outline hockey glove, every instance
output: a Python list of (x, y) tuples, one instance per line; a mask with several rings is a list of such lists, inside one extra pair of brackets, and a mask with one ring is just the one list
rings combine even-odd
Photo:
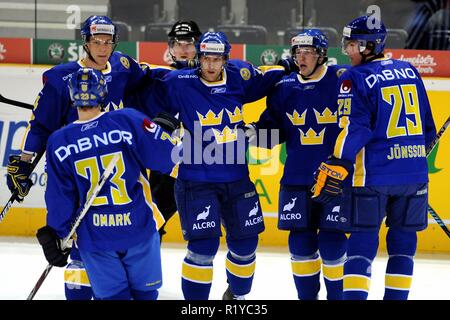
[(181, 122), (171, 114), (166, 112), (161, 112), (156, 115), (156, 117), (152, 119), (152, 121), (160, 126), (166, 131), (171, 134), (177, 129), (181, 128)]
[(70, 248), (62, 249), (62, 239), (59, 239), (55, 232), (52, 228), (48, 226), (44, 226), (38, 230), (36, 236), (39, 242), (43, 249), (45, 257), (49, 264), (59, 267), (63, 267), (67, 265), (68, 257), (70, 253)]
[(288, 75), (292, 73), (292, 72), (297, 73), (299, 72), (299, 68), (292, 57), (290, 57), (286, 59), (280, 59), (277, 64), (284, 67), (285, 69), (285, 74)]
[(351, 171), (353, 167), (349, 161), (336, 158), (332, 156), (327, 161), (321, 163), (318, 169), (314, 174), (314, 178), (316, 182), (311, 191), (313, 194), (311, 198), (319, 202), (326, 203), (330, 202), (342, 193), (342, 185), (345, 179)]
[(29, 177), (32, 171), (32, 164), (28, 162), (20, 160), (20, 155), (10, 155), (9, 158), (9, 162), (7, 166), (7, 184), (9, 189), (13, 194), (17, 189), (18, 193), (16, 199), (18, 202), (22, 202), (24, 198), (28, 193), (33, 183)]
[(199, 65), (199, 61), (196, 59), (190, 59), (188, 60), (174, 61), (171, 66), (177, 69), (178, 70), (186, 68), (193, 69), (197, 68)]

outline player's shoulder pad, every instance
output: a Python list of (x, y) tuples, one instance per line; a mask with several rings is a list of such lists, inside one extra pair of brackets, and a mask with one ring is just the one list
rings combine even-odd
[(61, 85), (63, 82), (68, 80), (73, 72), (77, 71), (80, 67), (77, 62), (70, 62), (55, 66), (48, 70), (43, 73), (42, 78), (44, 84), (49, 83), (57, 87)]
[(328, 67), (329, 71), (337, 76), (337, 78), (339, 78), (351, 67), (348, 65), (329, 65)]

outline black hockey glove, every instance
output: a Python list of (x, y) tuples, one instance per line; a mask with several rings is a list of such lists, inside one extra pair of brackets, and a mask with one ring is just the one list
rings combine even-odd
[(191, 59), (187, 60), (175, 61), (170, 65), (173, 67), (177, 69), (178, 70), (186, 68), (193, 69), (197, 68), (199, 65), (199, 61), (196, 59)]
[(181, 122), (171, 114), (166, 112), (161, 112), (156, 115), (156, 117), (152, 119), (152, 121), (160, 126), (166, 131), (171, 134), (177, 129), (181, 128)]
[(277, 64), (284, 67), (285, 69), (285, 74), (288, 75), (292, 73), (292, 72), (297, 73), (299, 72), (299, 68), (292, 57), (290, 57), (286, 59), (280, 59)]
[(29, 177), (32, 171), (32, 164), (28, 162), (20, 160), (20, 155), (10, 155), (9, 158), (9, 162), (7, 166), (7, 185), (9, 189), (13, 194), (16, 189), (18, 192), (16, 199), (18, 202), (22, 202), (24, 198), (28, 193), (33, 183)]
[(326, 162), (322, 162), (314, 174), (314, 178), (316, 182), (311, 191), (313, 194), (311, 198), (316, 201), (324, 203), (330, 202), (342, 193), (342, 185), (345, 179), (352, 170), (354, 166), (349, 161), (336, 158), (332, 155)]
[(52, 228), (48, 226), (44, 226), (38, 230), (36, 236), (39, 242), (43, 249), (45, 257), (49, 264), (58, 267), (63, 267), (67, 265), (67, 263), (71, 248), (62, 249), (62, 239), (59, 239), (55, 232)]

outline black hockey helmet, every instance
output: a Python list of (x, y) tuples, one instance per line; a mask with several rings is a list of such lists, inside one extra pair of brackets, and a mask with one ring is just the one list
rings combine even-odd
[(192, 21), (177, 21), (172, 27), (171, 31), (168, 34), (169, 41), (172, 40), (190, 39), (193, 38), (196, 42), (202, 34), (196, 22)]

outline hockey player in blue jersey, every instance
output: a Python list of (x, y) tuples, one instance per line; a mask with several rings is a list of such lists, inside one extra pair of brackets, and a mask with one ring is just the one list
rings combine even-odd
[[(35, 102), (35, 108), (24, 137), (21, 156), (15, 155), (10, 157), (7, 180), (9, 189), (13, 192), (17, 188), (19, 192), (19, 202), (27, 195), (32, 184), (30, 179), (26, 179), (31, 169), (31, 161), (34, 155), (44, 152), (47, 140), (51, 133), (65, 125), (75, 121), (78, 117), (76, 110), (70, 107), (71, 102), (67, 84), (73, 72), (84, 66), (101, 70), (107, 82), (110, 90), (105, 102), (105, 110), (109, 111), (122, 108), (128, 104), (126, 100), (143, 87), (147, 86), (152, 77), (159, 77), (168, 72), (168, 68), (142, 69), (138, 63), (130, 57), (114, 50), (118, 41), (118, 35), (116, 27), (107, 16), (90, 16), (84, 23), (81, 29), (81, 35), (84, 42), (85, 57), (79, 61), (58, 65), (43, 73), (43, 81), (44, 85)], [(65, 290), (67, 299), (92, 299), (92, 293), (80, 258), (75, 247), (71, 254), (72, 261), (68, 266), (65, 273)]]
[(171, 72), (161, 81), (155, 90), (155, 101), (149, 101), (150, 106), (158, 105), (163, 109), (173, 114), (178, 114), (186, 133), (183, 138), (183, 147), (177, 180), (175, 184), (175, 196), (184, 238), (187, 242), (187, 253), (182, 266), (182, 288), (185, 299), (208, 299), (213, 277), (213, 260), (218, 250), (222, 223), (226, 231), (226, 241), (229, 249), (226, 260), (226, 272), (231, 292), (235, 298), (241, 298), (250, 292), (255, 268), (255, 256), (258, 240), (258, 234), (264, 230), (264, 224), (258, 196), (254, 184), (250, 181), (248, 169), (245, 159), (245, 134), (238, 127), (243, 125), (242, 108), (243, 104), (262, 98), (284, 74), (284, 69), (279, 66), (272, 67), (264, 73), (251, 65), (242, 61), (228, 59), (231, 47), (224, 33), (208, 32), (202, 35), (197, 45), (197, 50), (200, 66), (195, 69), (184, 69)]
[[(198, 40), (201, 34), (199, 27), (194, 21), (177, 21), (172, 27), (168, 35), (168, 49), (173, 61), (171, 67), (178, 69), (189, 67), (194, 67), (197, 63), (196, 51), (195, 44)], [(166, 222), (159, 230), (162, 242), (163, 236), (166, 232), (165, 227), (170, 218), (174, 215), (177, 210), (174, 194), (174, 190), (175, 178), (168, 175), (164, 175), (158, 172), (151, 172), (149, 181), (151, 185), (152, 196), (159, 209), (163, 215)]]
[[(120, 156), (112, 174), (105, 184), (87, 212), (76, 231), (76, 241), (96, 298), (113, 300), (155, 300), (162, 283), (161, 261), (158, 229), (164, 221), (152, 202), (149, 183), (146, 177), (146, 168), (166, 173), (171, 171), (174, 165), (170, 158), (174, 145), (166, 138), (169, 134), (158, 125), (158, 118), (151, 121), (142, 113), (129, 108), (113, 112), (102, 112), (101, 109), (108, 92), (106, 80), (100, 71), (88, 68), (82, 68), (73, 74), (69, 81), (70, 93), (79, 115), (78, 120), (53, 133), (48, 140), (46, 152), (47, 158), (46, 168), (48, 179), (45, 195), (47, 210), (47, 225), (38, 230), (37, 237), (50, 264), (61, 267), (67, 263), (67, 252), (61, 250), (61, 241), (69, 232), (83, 204), (97, 183), (102, 172), (114, 155)], [(168, 125), (165, 117), (163, 126), (168, 126), (169, 132), (176, 128), (178, 122), (174, 117)]]
[(291, 39), (291, 54), (300, 71), (284, 77), (267, 97), (267, 108), (262, 114), (258, 122), (247, 125), (247, 134), (258, 138), (261, 146), (265, 137), (257, 132), (265, 133), (261, 129), (271, 129), (280, 130), (280, 139), (276, 142), (286, 142), (287, 156), (279, 194), (278, 229), (289, 231), (289, 246), (293, 275), (299, 299), (304, 300), (317, 299), (320, 287), (320, 276), (322, 268), (327, 291), (327, 300), (342, 300), (342, 282), (347, 238), (340, 228), (339, 199), (329, 204), (321, 204), (311, 201), (309, 191), (313, 183), (313, 173), (323, 158), (331, 154), (338, 133), (336, 95), (332, 94), (336, 88), (339, 77), (346, 69), (339, 66), (326, 66), (328, 45), (328, 39), (319, 29), (306, 29)]
[(350, 233), (348, 244), (347, 259), (344, 265), (344, 299), (367, 299), (371, 276), (371, 266), (377, 252), (380, 226), (385, 216), (388, 229), (386, 240), (389, 257), (386, 270), (384, 299), (407, 299), (411, 284), (417, 241), (417, 232), (427, 228), (428, 180), (426, 149), (435, 136), (436, 132), (425, 87), (418, 72), (410, 63), (386, 58), (383, 54), (386, 36), (386, 29), (382, 22), (373, 17), (363, 16), (352, 21), (343, 29), (343, 50), (349, 57), (353, 67), (345, 72), (339, 82), (338, 107), (341, 131), (337, 139), (332, 156), (320, 165), (315, 176), (314, 197), (317, 201), (328, 202), (341, 192), (342, 180), (350, 180), (353, 186), (349, 192), (344, 192), (340, 212), (346, 216), (345, 230)]

